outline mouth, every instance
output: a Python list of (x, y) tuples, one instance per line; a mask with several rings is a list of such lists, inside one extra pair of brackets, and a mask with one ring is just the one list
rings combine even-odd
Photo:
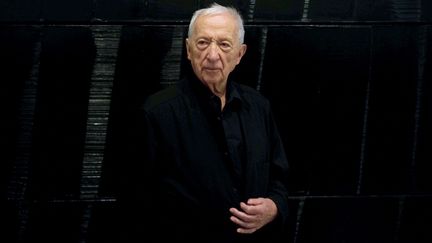
[(205, 71), (215, 72), (221, 70), (218, 68), (210, 68), (212, 67), (208, 68), (210, 67), (206, 67), (202, 69)]

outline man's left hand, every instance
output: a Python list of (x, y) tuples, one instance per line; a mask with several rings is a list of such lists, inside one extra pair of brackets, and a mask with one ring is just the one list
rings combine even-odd
[(246, 203), (242, 202), (240, 204), (240, 210), (235, 208), (231, 208), (229, 209), (232, 215), (229, 219), (240, 227), (237, 230), (238, 233), (249, 234), (254, 232), (267, 224), (275, 219), (277, 215), (277, 208), (275, 203), (271, 199), (267, 198), (250, 198)]

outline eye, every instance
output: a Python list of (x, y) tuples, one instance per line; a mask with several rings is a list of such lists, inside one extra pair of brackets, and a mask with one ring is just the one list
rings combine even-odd
[(231, 43), (226, 41), (223, 41), (219, 43), (220, 48), (225, 51), (228, 51), (232, 49), (232, 45)]
[(203, 39), (199, 39), (196, 43), (197, 48), (200, 49), (204, 49), (208, 47), (210, 43), (208, 40)]

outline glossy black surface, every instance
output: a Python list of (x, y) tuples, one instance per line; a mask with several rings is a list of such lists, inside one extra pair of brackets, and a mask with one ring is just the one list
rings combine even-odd
[(392, 199), (368, 198), (322, 198), (324, 199), (305, 200), (304, 214), (298, 242), (351, 242), (355, 243), (366, 242), (376, 243), (389, 242), (394, 242), (394, 233), (397, 227), (397, 218), (398, 206), (397, 201)]
[(80, 171), (85, 139), (89, 83), (95, 52), (94, 45), (91, 40), (91, 34), (88, 28), (76, 27), (46, 27), (42, 32), (39, 76), (38, 83), (38, 88), (33, 131), (32, 164), (31, 168), (33, 172), (29, 188), (34, 199), (56, 199), (75, 198), (79, 196)]
[[(286, 230), (287, 242), (398, 242), (421, 243), (430, 242), (432, 183), (432, 122), (432, 31), (431, 27), (432, 5), (430, 1), (378, 0), (337, 0), (315, 1), (298, 0), (242, 1), (219, 1), (238, 7), (245, 19), (247, 52), (232, 76), (237, 81), (257, 89), (270, 100), (291, 165), (289, 181), (291, 214)], [(128, 174), (128, 162), (124, 159), (133, 138), (135, 113), (142, 101), (151, 93), (176, 82), (177, 78), (191, 71), (184, 44), (187, 33), (187, 23), (194, 10), (210, 1), (123, 1), (104, 0), (56, 1), (0, 0), (0, 145), (2, 150), (0, 168), (0, 191), (3, 204), (2, 221), (6, 226), (5, 242), (121, 242), (129, 226), (122, 221), (122, 209), (128, 208), (128, 201), (118, 201), (119, 194), (127, 189), (122, 187), (122, 182)]]

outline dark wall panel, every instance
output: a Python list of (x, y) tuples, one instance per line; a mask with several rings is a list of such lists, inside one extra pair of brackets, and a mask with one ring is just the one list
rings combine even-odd
[(430, 26), (426, 30), (426, 38), (422, 45), (425, 50), (425, 54), (419, 57), (419, 73), (417, 89), (420, 91), (417, 96), (418, 102), (416, 113), (418, 130), (416, 130), (418, 138), (418, 144), (413, 145), (413, 152), (416, 152), (413, 156), (414, 166), (411, 180), (414, 185), (416, 192), (423, 193), (432, 193), (432, 177), (430, 173), (432, 169), (432, 120), (432, 50), (431, 46), (432, 40), (432, 30)]
[(354, 194), (357, 190), (362, 152), (364, 114), (368, 84), (370, 60), (370, 29), (361, 27), (349, 27), (345, 26), (334, 28), (319, 28), (312, 36), (312, 44), (311, 49), (315, 49), (314, 62), (310, 71), (315, 73), (320, 81), (319, 132), (316, 138), (319, 142), (320, 160), (314, 165), (312, 177), (311, 192), (322, 194)]
[[(283, 241), (295, 243), (306, 242), (404, 242), (417, 243), (430, 242), (432, 183), (431, 122), (432, 34), (431, 27), (432, 5), (429, 1), (411, 0), (328, 0), (322, 1), (300, 0), (225, 0), (218, 3), (237, 6), (245, 20), (247, 53), (232, 75), (232, 79), (256, 89), (270, 100), (291, 166), (289, 178), (290, 211)], [(189, 19), (195, 9), (208, 5), (212, 1), (98, 0), (62, 1), (44, 0), (0, 0), (0, 126), (2, 155), (0, 169), (0, 188), (3, 220), (7, 233), (0, 238), (1, 242), (127, 242), (128, 232), (135, 222), (125, 222), (124, 217), (131, 202), (122, 199), (129, 191), (123, 185), (130, 171), (127, 157), (130, 143), (136, 138), (136, 111), (149, 94), (176, 83), (180, 77), (193, 71), (186, 56), (185, 41)]]
[(150, 0), (148, 3), (148, 15), (151, 19), (164, 20), (174, 20), (179, 19), (187, 21), (190, 17), (190, 13), (194, 11), (197, 7), (195, 6), (197, 1), (191, 0)]
[(19, 140), (24, 140), (28, 138), (25, 129), (25, 121), (22, 121), (21, 115), (25, 114), (28, 107), (22, 101), (24, 94), (23, 90), (26, 82), (31, 76), (31, 72), (34, 60), (33, 51), (38, 38), (38, 31), (31, 27), (15, 28), (2, 26), (0, 30), (0, 102), (1, 113), (0, 126), (0, 146), (2, 149), (2, 163), (0, 163), (0, 193), (6, 193), (8, 184), (9, 176), (8, 172), (12, 170), (17, 155), (16, 146)]
[(410, 166), (412, 162), (415, 122), (418, 78), (417, 78), (419, 57), (418, 53), (419, 29), (408, 26), (392, 27), (382, 27), (376, 26), (374, 32), (373, 61), (369, 105), (367, 145), (367, 157), (365, 166), (364, 193), (405, 193), (409, 191)]
[(6, 242), (10, 242), (13, 243), (18, 241), (20, 235), (19, 230), (20, 221), (19, 217), (16, 216), (20, 214), (19, 204), (16, 201), (0, 199), (0, 203), (2, 203), (2, 207), (0, 211), (2, 215), (0, 222), (4, 226), (2, 230), (2, 241)]
[[(314, 21), (384, 21), (388, 22), (397, 21), (407, 21), (411, 22), (422, 21), (430, 21), (432, 17), (432, 9), (430, 1), (414, 0), (410, 1), (402, 0), (328, 0), (322, 1), (300, 0), (258, 0), (254, 1), (236, 0), (222, 0), (216, 2), (226, 5), (231, 5), (238, 8), (247, 22)], [(165, 0), (161, 1), (151, 0), (80, 0), (76, 1), (30, 0), (19, 0), (15, 1), (4, 0), (0, 2), (0, 21), (15, 21), (19, 22), (26, 21), (115, 21), (137, 21), (141, 22), (150, 21), (188, 21), (192, 11), (200, 7), (206, 6), (214, 1), (207, 0), (195, 1)]]
[(268, 35), (266, 55), (263, 67), (263, 91), (272, 101), (287, 148), (291, 163), (292, 175), (295, 179), (292, 184), (294, 190), (307, 191), (320, 194), (336, 193), (356, 193), (360, 163), (364, 108), (366, 101), (366, 92), (369, 74), (370, 52), (370, 28), (352, 28), (332, 26), (329, 27), (303, 28), (297, 27), (284, 29), (280, 28), (270, 29)]
[[(184, 27), (180, 26), (159, 27), (153, 26), (149, 27), (131, 26), (122, 28), (117, 61), (112, 97), (112, 101), (105, 157), (101, 186), (101, 192), (107, 195), (111, 195), (115, 193), (120, 180), (122, 180), (122, 176), (127, 176), (127, 155), (129, 149), (130, 143), (134, 138), (134, 124), (136, 112), (147, 96), (165, 86), (173, 84), (181, 76), (180, 63), (184, 47)], [(126, 174), (119, 174), (120, 171)], [(168, 75), (163, 75), (164, 71)]]
[(89, 220), (87, 234), (86, 238), (88, 243), (107, 243), (128, 242), (125, 240), (127, 232), (125, 228), (129, 226), (121, 217), (118, 204), (117, 203), (108, 201), (103, 203), (96, 203), (91, 205), (91, 210), (88, 210), (89, 214)]
[(48, 21), (84, 21), (86, 22), (90, 20), (92, 16), (93, 1), (85, 0), (62, 1), (52, 0), (41, 0), (41, 18)]
[(278, 0), (259, 0), (255, 1), (254, 16), (254, 20), (270, 21), (293, 20), (297, 20), (301, 19), (303, 15), (304, 1), (302, 0), (292, 0), (288, 1)]
[(80, 182), (80, 170), (82, 165), (88, 102), (89, 83), (94, 57), (94, 43), (89, 29), (80, 27), (47, 27), (42, 30), (42, 50), (40, 58), (40, 72), (34, 126), (32, 182), (31, 186), (32, 198), (41, 199), (77, 198), (79, 194)]
[(120, 20), (137, 20), (144, 19), (147, 15), (146, 1), (141, 1), (119, 0), (97, 0), (94, 6), (94, 16), (95, 20), (99, 20), (104, 21), (111, 20), (115, 21)]
[(80, 203), (38, 203), (32, 205), (30, 208), (28, 221), (26, 227), (25, 235), (19, 242), (45, 242), (49, 243), (62, 242), (67, 243), (78, 242), (81, 237), (80, 232), (80, 228), (82, 224), (81, 217), (85, 209), (84, 205)]
[(358, 20), (367, 21), (388, 20), (392, 20), (395, 18), (394, 11), (394, 5), (393, 1), (389, 0), (361, 0), (363, 1), (355, 0), (330, 0), (326, 1), (317, 1), (312, 3), (310, 7), (309, 18), (313, 20), (328, 21), (347, 21)]
[(298, 242), (304, 243), (321, 242), (379, 243), (390, 242), (394, 242), (394, 233), (397, 227), (398, 213), (398, 202), (393, 199), (386, 199), (346, 198), (341, 199), (321, 198), (323, 199), (307, 200), (305, 202), (303, 220)]
[(432, 2), (430, 1), (421, 1), (422, 7), (422, 20), (430, 22), (431, 20), (432, 22)]
[[(310, 31), (294, 27), (286, 27), (284, 28), (269, 28), (268, 30), (262, 69), (261, 88), (262, 93), (270, 99), (288, 155), (291, 165), (291, 190), (294, 192), (304, 193), (308, 188), (309, 178), (309, 171), (312, 166), (313, 162), (319, 159), (318, 144), (316, 140), (316, 135), (318, 131), (318, 122), (319, 86), (318, 79), (313, 78), (314, 72), (309, 72), (310, 63), (309, 58), (314, 56), (313, 50), (309, 49), (311, 38), (308, 34)], [(293, 145), (296, 145), (295, 150)]]
[(404, 207), (401, 215), (402, 221), (401, 219), (400, 231), (399, 236), (400, 242), (407, 243), (412, 242), (421, 243), (432, 242), (432, 237), (430, 231), (432, 224), (430, 220), (432, 216), (432, 209), (430, 206), (432, 202), (431, 198), (424, 198), (421, 197), (417, 198), (410, 198), (403, 202)]
[[(259, 87), (261, 81), (260, 79), (261, 71), (259, 67), (263, 59), (262, 49), (266, 42), (266, 31), (259, 27), (250, 26), (245, 28), (245, 38), (244, 42), (247, 46), (247, 50), (240, 63), (236, 68), (232, 74), (230, 75), (232, 79), (238, 82), (255, 88)], [(185, 66), (190, 66), (189, 60), (185, 60)], [(190, 67), (187, 68), (191, 71)], [(256, 67), (251, 69), (250, 67)], [(186, 53), (183, 54), (186, 55)]]
[(8, 1), (4, 0), (0, 2), (0, 21), (10, 22), (33, 21), (38, 21), (41, 16), (41, 0), (20, 0)]

